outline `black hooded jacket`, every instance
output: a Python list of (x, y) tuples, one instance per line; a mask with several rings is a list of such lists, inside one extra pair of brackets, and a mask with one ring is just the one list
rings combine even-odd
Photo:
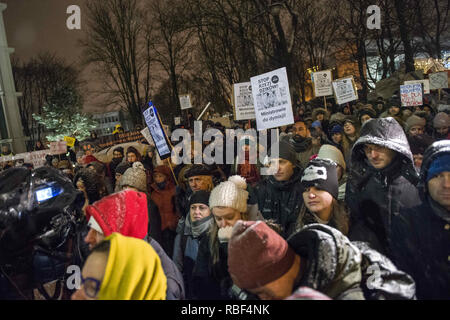
[(450, 140), (435, 143), (426, 150), (421, 170), (421, 177), (419, 185), (420, 196), (424, 200), (421, 205), (403, 210), (399, 216), (393, 218), (393, 234), (392, 249), (393, 259), (397, 266), (411, 275), (417, 283), (417, 295), (419, 299), (441, 299), (450, 300), (450, 212), (433, 200), (427, 191), (426, 178), (430, 165), (437, 156), (445, 153), (450, 154)]
[(278, 181), (272, 176), (260, 182), (251, 192), (249, 203), (258, 205), (258, 209), (266, 220), (272, 219), (278, 224), (282, 226), (283, 230), (281, 234), (285, 239), (294, 232), (297, 217), (303, 204), (303, 196), (302, 198), (303, 189), (300, 182), (301, 176), (301, 170), (296, 167), (292, 176), (288, 181)]
[[(391, 221), (393, 216), (398, 215), (401, 209), (415, 206), (421, 203), (416, 186), (418, 181), (418, 176), (414, 168), (413, 159), (406, 136), (401, 126), (392, 117), (368, 120), (362, 127), (360, 137), (356, 142), (352, 150), (352, 166), (346, 186), (346, 202), (350, 210), (351, 222), (349, 237), (352, 241), (361, 241), (369, 243), (373, 248), (390, 257), (389, 246), (391, 235)], [(364, 153), (363, 148), (366, 143), (373, 144), (388, 148), (396, 152), (396, 156), (386, 168), (377, 170), (370, 165)]]

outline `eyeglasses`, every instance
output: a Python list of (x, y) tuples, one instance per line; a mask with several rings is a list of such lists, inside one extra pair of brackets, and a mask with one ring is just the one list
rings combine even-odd
[(94, 278), (89, 277), (85, 278), (81, 275), (81, 284), (83, 287), (83, 289), (87, 296), (91, 298), (96, 298), (101, 286), (101, 281), (98, 280)]
[(385, 148), (381, 146), (377, 145), (365, 145), (363, 149), (366, 154), (368, 154), (372, 152), (373, 151), (378, 152), (382, 152)]

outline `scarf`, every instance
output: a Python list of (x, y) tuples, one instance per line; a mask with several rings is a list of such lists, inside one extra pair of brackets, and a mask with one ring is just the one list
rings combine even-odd
[(294, 148), (297, 153), (299, 153), (303, 152), (307, 150), (311, 147), (312, 143), (312, 138), (303, 138), (302, 136), (298, 135), (294, 135), (293, 137), (289, 139), (289, 141)]

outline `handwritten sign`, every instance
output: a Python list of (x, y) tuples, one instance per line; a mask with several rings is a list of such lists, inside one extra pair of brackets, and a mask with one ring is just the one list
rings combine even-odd
[(430, 87), (431, 90), (441, 89), (446, 88), (448, 88), (448, 73), (446, 72), (440, 72), (436, 73), (433, 73), (429, 75)]
[(335, 80), (332, 84), (333, 84), (334, 93), (336, 100), (337, 104), (344, 104), (353, 101), (358, 100), (358, 96), (355, 83), (352, 75), (349, 77), (343, 78)]
[(424, 94), (430, 94), (430, 83), (429, 79), (424, 79), (426, 80), (417, 80), (405, 81), (404, 83), (405, 85), (410, 84), (422, 84), (424, 89)]
[(415, 84), (401, 85), (400, 90), (402, 106), (419, 106), (423, 104), (423, 93), (422, 84), (418, 83)]
[(327, 70), (325, 71), (315, 72), (311, 74), (312, 84), (313, 82), (314, 92), (316, 97), (327, 96), (333, 95), (332, 77), (331, 70)]
[(192, 108), (191, 99), (190, 95), (186, 94), (187, 95), (179, 95), (179, 99), (181, 108), (181, 110), (189, 109)]
[(67, 142), (65, 141), (59, 141), (57, 142), (50, 142), (50, 152), (52, 155), (56, 155), (66, 153), (67, 151)]
[(255, 112), (258, 131), (293, 124), (294, 120), (286, 68), (282, 68), (257, 76), (251, 78), (252, 93), (255, 106)]
[(239, 121), (240, 120), (250, 120), (255, 119), (255, 110), (253, 100), (252, 89), (251, 82), (247, 82), (243, 83), (237, 83), (233, 85), (233, 93), (235, 113), (235, 120)]

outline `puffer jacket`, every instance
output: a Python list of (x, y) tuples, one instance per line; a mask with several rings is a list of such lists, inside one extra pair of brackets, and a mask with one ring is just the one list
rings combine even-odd
[[(352, 241), (364, 241), (369, 243), (371, 247), (390, 257), (389, 246), (391, 235), (391, 221), (393, 216), (398, 214), (402, 208), (411, 207), (419, 204), (420, 200), (416, 186), (418, 180), (418, 176), (414, 168), (413, 159), (406, 136), (401, 126), (392, 118), (383, 118), (368, 120), (362, 128), (360, 137), (356, 142), (352, 151), (352, 165), (347, 182), (345, 199), (351, 214), (351, 225), (349, 237)], [(364, 153), (363, 148), (366, 143), (374, 144), (389, 148), (397, 153), (396, 157), (385, 169), (377, 170), (370, 165)]]
[(279, 182), (272, 176), (260, 182), (251, 192), (249, 203), (258, 205), (258, 209), (264, 218), (273, 220), (282, 227), (282, 237), (286, 239), (289, 235), (293, 233), (295, 229), (295, 224), (302, 205), (303, 205), (303, 199), (302, 195), (303, 189), (300, 182), (301, 176), (300, 168), (295, 168), (292, 177), (287, 181)]
[(428, 193), (426, 179), (430, 165), (436, 156), (446, 153), (450, 154), (450, 141), (438, 141), (426, 150), (421, 170), (421, 176), (419, 186), (420, 195), (423, 200), (421, 205), (403, 210), (399, 216), (393, 218), (393, 234), (392, 249), (393, 259), (397, 266), (410, 274), (417, 283), (417, 298), (422, 299), (429, 299), (450, 300), (450, 212), (433, 200)]
[(415, 284), (411, 277), (396, 268), (389, 259), (371, 248), (366, 243), (352, 242), (339, 231), (329, 226), (320, 224), (310, 224), (287, 240), (289, 245), (301, 258), (306, 259), (306, 268), (304, 274), (294, 285), (294, 290), (300, 287), (308, 287), (324, 294), (333, 299), (340, 300), (361, 300), (368, 299), (372, 300), (397, 299), (415, 299)]

